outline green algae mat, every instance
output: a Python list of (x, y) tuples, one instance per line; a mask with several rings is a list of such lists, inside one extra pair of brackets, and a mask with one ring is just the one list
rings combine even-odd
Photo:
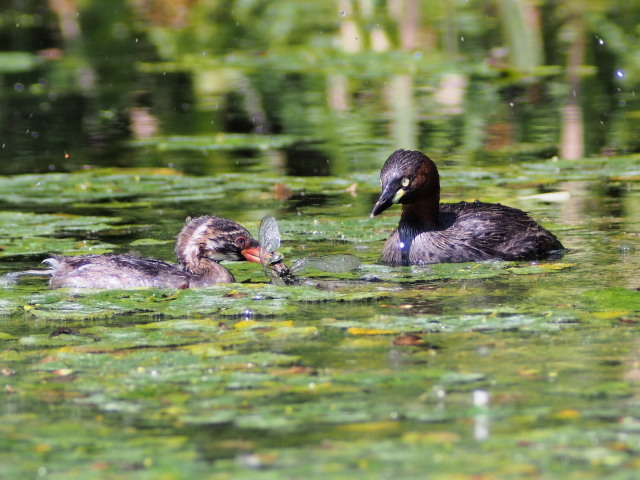
[[(449, 169), (443, 177), (444, 199), (497, 201), (530, 211), (570, 249), (561, 260), (546, 262), (498, 262), (391, 268), (377, 262), (383, 242), (397, 221), (397, 208), (374, 220), (367, 218), (378, 189), (375, 171), (335, 177), (240, 176), (190, 177), (169, 170), (92, 170), (74, 174), (26, 175), (0, 178), (0, 478), (133, 479), (431, 478), (436, 479), (627, 479), (640, 477), (640, 294), (638, 238), (640, 230), (640, 165), (635, 157), (607, 160), (607, 177), (602, 174), (603, 159), (523, 165), (515, 178), (499, 168)], [(238, 220), (256, 235), (262, 215), (277, 217), (288, 262), (312, 253), (351, 253), (363, 259), (361, 268), (341, 275), (310, 271), (298, 286), (281, 287), (268, 284), (259, 264), (227, 264), (240, 283), (193, 290), (49, 290), (44, 279), (26, 276), (16, 282), (11, 272), (36, 268), (48, 253), (135, 252), (172, 261), (173, 240), (188, 215), (215, 214)], [(286, 185), (286, 198), (277, 195), (278, 185)], [(157, 148), (180, 147), (175, 139)]]

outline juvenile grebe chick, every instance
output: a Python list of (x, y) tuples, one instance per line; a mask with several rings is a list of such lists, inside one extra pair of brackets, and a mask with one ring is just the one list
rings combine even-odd
[(508, 260), (532, 260), (545, 258), (560, 252), (564, 248), (557, 238), (538, 224), (526, 212), (498, 204), (475, 202), (471, 203), (441, 204), (439, 174), (436, 166), (432, 160), (421, 152), (400, 149), (393, 153), (383, 165), (380, 176), (382, 192), (371, 213), (371, 217), (379, 214), (394, 204), (402, 203), (402, 212), (398, 227), (387, 240), (382, 253), (382, 262), (393, 265), (412, 265), (479, 261), (495, 259)]
[(212, 216), (203, 216), (188, 220), (178, 236), (175, 249), (179, 265), (171, 264), (160, 260), (144, 258), (134, 255), (119, 255), (115, 254), (67, 256), (55, 255), (43, 261), (51, 267), (50, 288), (69, 287), (107, 289), (123, 289), (139, 287), (170, 288), (182, 289), (234, 282), (234, 276), (218, 262), (226, 260), (260, 262), (260, 245), (246, 229), (237, 223), (224, 218)]

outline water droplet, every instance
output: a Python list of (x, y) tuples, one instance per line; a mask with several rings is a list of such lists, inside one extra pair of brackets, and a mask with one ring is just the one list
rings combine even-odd
[(618, 251), (623, 254), (628, 254), (633, 252), (637, 249), (634, 245), (630, 244), (622, 244), (618, 247)]
[(624, 72), (621, 70), (617, 70), (616, 72), (616, 76), (619, 78), (623, 78), (624, 76)]
[(604, 45), (605, 44), (604, 40), (600, 38), (598, 41), (598, 42), (600, 45)]
[(477, 407), (485, 407), (488, 405), (490, 396), (488, 392), (483, 390), (475, 390), (472, 394), (473, 404)]
[(433, 395), (438, 399), (444, 399), (446, 396), (446, 390), (441, 386), (437, 385), (433, 387)]

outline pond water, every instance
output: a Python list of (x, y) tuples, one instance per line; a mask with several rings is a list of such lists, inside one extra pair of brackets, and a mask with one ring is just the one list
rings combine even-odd
[[(464, 74), (464, 92), (475, 99), (472, 105), (442, 102), (438, 109), (432, 95), (455, 87), (455, 77), (405, 75), (431, 66), (412, 55), (397, 57), (398, 67), (362, 55), (345, 66), (344, 60), (290, 54), (283, 63), (281, 58), (226, 58), (223, 63), (188, 68), (150, 61), (143, 51), (129, 63), (144, 62), (134, 76), (103, 69), (94, 94), (73, 89), (82, 84), (73, 55), (68, 64), (36, 62), (11, 72), (5, 58), (1, 84), (0, 275), (35, 268), (52, 251), (68, 254), (138, 251), (141, 255), (173, 261), (173, 243), (187, 216), (213, 214), (235, 219), (256, 235), (262, 216), (273, 215), (279, 222), (287, 262), (312, 253), (354, 253), (363, 265), (349, 274), (309, 273), (309, 283), (281, 288), (269, 284), (259, 264), (227, 264), (239, 283), (189, 290), (49, 290), (44, 279), (26, 278), (15, 284), (3, 277), (0, 296), (0, 478), (634, 478), (638, 477), (640, 452), (640, 157), (615, 141), (637, 128), (638, 116), (630, 115), (616, 127), (586, 115), (585, 159), (567, 160), (557, 158), (560, 97), (553, 95), (557, 77), (507, 88), (476, 74)], [(445, 201), (482, 199), (526, 210), (561, 239), (569, 252), (559, 260), (542, 262), (490, 262), (389, 268), (378, 261), (385, 239), (397, 224), (398, 207), (374, 219), (368, 217), (379, 192), (378, 169), (396, 147), (420, 147), (439, 163)], [(355, 84), (346, 108), (328, 108), (344, 81)]]
[[(92, 170), (71, 175), (48, 174), (2, 178), (2, 273), (34, 267), (50, 251), (73, 253), (135, 250), (145, 255), (172, 260), (172, 241), (187, 214), (214, 213), (237, 219), (255, 233), (263, 214), (279, 217), (286, 257), (293, 260), (311, 252), (356, 254), (364, 260), (360, 270), (344, 275), (316, 274), (313, 286), (277, 287), (268, 285), (259, 265), (228, 265), (241, 283), (186, 291), (50, 291), (38, 278), (7, 286), (2, 291), (0, 341), (4, 396), (0, 413), (2, 471), (9, 478), (47, 473), (56, 478), (101, 478), (113, 475), (195, 475), (207, 478), (275, 478), (307, 476), (415, 476), (429, 470), (436, 478), (450, 474), (548, 478), (580, 473), (584, 478), (630, 478), (638, 467), (636, 456), (639, 447), (637, 326), (640, 307), (637, 245), (639, 192), (637, 163), (629, 158), (606, 159), (607, 177), (602, 175), (604, 160), (546, 161), (520, 165), (516, 175), (509, 168), (449, 166), (441, 172), (447, 197), (472, 199), (477, 196), (527, 209), (559, 236), (571, 252), (557, 262), (500, 262), (391, 268), (379, 264), (378, 257), (385, 238), (397, 220), (397, 210), (374, 220), (366, 217), (377, 191), (376, 170), (335, 177), (305, 177), (236, 173), (197, 177), (161, 170)], [(292, 197), (283, 201), (273, 193), (277, 183), (289, 186)], [(533, 196), (542, 192), (566, 192), (552, 203)]]

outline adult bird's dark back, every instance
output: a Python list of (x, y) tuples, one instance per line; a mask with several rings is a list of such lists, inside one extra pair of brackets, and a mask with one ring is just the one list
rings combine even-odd
[(44, 260), (51, 268), (44, 272), (50, 274), (50, 286), (54, 288), (65, 287), (111, 289), (122, 289), (138, 287), (177, 288), (201, 287), (221, 283), (229, 283), (235, 280), (232, 274), (218, 262), (226, 260), (231, 261), (248, 261), (260, 263), (260, 245), (244, 227), (228, 219), (212, 216), (203, 216), (188, 220), (178, 236), (175, 247), (179, 265), (171, 264), (160, 260), (140, 257), (135, 255), (121, 255), (109, 254), (105, 255), (53, 256)]
[(393, 265), (414, 265), (438, 263), (454, 263), (497, 259), (508, 260), (537, 260), (560, 254), (564, 248), (555, 236), (537, 223), (526, 213), (520, 210), (499, 204), (481, 202), (446, 204), (440, 204), (440, 184), (438, 170), (434, 162), (422, 152), (401, 149), (394, 152), (383, 165), (380, 176), (382, 192), (371, 213), (371, 217), (379, 214), (397, 202), (402, 205), (401, 217), (397, 228), (387, 240), (382, 253), (382, 262)]

